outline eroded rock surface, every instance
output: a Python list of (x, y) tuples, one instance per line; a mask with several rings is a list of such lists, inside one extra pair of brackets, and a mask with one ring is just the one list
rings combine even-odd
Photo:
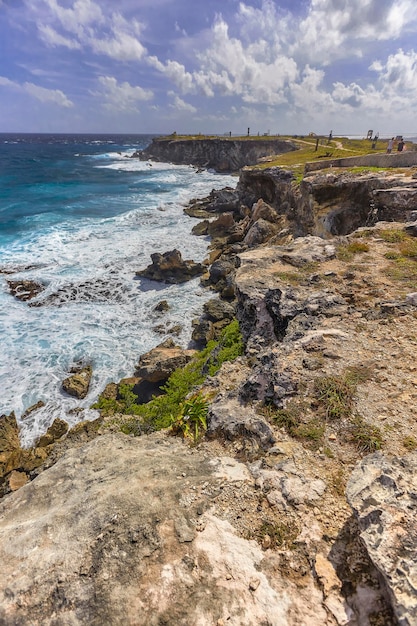
[(352, 474), (347, 487), (347, 497), (358, 519), (362, 539), (373, 562), (383, 577), (391, 596), (395, 614), (400, 625), (411, 626), (417, 623), (417, 532), (415, 520), (417, 492), (417, 452), (401, 458), (386, 459), (381, 452), (366, 457), (360, 462)]
[[(0, 504), (0, 587), (3, 596), (0, 606), (0, 622), (6, 626), (18, 624), (46, 625), (61, 624), (158, 626), (231, 624), (235, 626), (269, 624), (273, 626), (319, 626), (339, 623), (323, 605), (324, 595), (308, 576), (298, 590), (295, 582), (281, 577), (274, 552), (262, 550), (259, 545), (240, 536), (228, 520), (224, 497), (239, 498), (244, 494), (248, 507), (256, 503), (254, 479), (245, 466), (227, 457), (209, 457), (203, 450), (191, 449), (178, 440), (159, 434), (136, 439), (114, 434), (100, 437), (82, 448), (68, 451), (54, 466), (17, 492), (6, 497)], [(336, 603), (343, 614), (343, 603), (339, 596)], [(322, 578), (325, 566), (321, 563)]]

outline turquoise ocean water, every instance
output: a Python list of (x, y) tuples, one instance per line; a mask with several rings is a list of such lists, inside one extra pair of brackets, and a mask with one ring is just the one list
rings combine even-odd
[[(183, 205), (192, 198), (205, 196), (213, 189), (236, 184), (236, 178), (211, 172), (196, 173), (194, 167), (144, 162), (128, 157), (151, 142), (151, 136), (139, 135), (4, 135), (0, 136), (0, 336), (2, 356), (0, 362), (0, 415), (14, 411), (21, 424), (23, 443), (29, 445), (58, 416), (72, 425), (80, 419), (94, 418), (97, 413), (89, 408), (107, 382), (131, 375), (140, 355), (167, 338), (155, 332), (154, 327), (161, 323), (183, 325), (177, 342), (186, 347), (191, 337), (191, 320), (198, 315), (209, 293), (202, 290), (197, 279), (179, 286), (169, 286), (135, 280), (135, 271), (150, 264), (150, 254), (178, 248), (184, 257), (199, 261), (206, 256), (208, 240), (190, 234), (195, 221), (183, 214)], [(88, 396), (82, 401), (68, 397), (61, 391), (61, 382), (68, 374), (70, 367), (79, 360), (93, 364), (94, 375)], [(44, 306), (31, 307), (9, 294), (7, 280), (29, 279), (42, 283), (46, 290), (35, 299), (39, 302), (59, 292), (59, 300)], [(162, 299), (168, 300), (171, 308), (165, 318), (157, 318), (152, 308)], [(24, 411), (41, 399), (46, 405), (23, 422), (20, 418)], [(81, 417), (71, 410), (79, 406), (86, 409)]]

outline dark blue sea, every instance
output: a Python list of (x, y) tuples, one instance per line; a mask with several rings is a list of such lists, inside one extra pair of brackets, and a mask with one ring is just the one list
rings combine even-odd
[[(72, 425), (81, 420), (96, 418), (96, 412), (89, 408), (106, 384), (132, 374), (140, 356), (170, 335), (154, 328), (161, 325), (167, 329), (180, 323), (182, 330), (176, 341), (185, 347), (190, 341), (192, 319), (198, 315), (210, 294), (201, 289), (198, 278), (180, 286), (167, 286), (135, 280), (135, 272), (149, 265), (151, 253), (178, 248), (186, 259), (201, 261), (207, 255), (207, 238), (190, 235), (195, 220), (184, 215), (183, 208), (190, 198), (206, 196), (212, 189), (236, 184), (235, 178), (210, 172), (197, 173), (193, 167), (142, 161), (131, 157), (135, 150), (145, 148), (153, 137), (145, 135), (0, 135), (0, 328), (1, 346), (0, 375), (0, 414), (15, 413), (21, 425), (23, 444), (28, 445), (58, 417)], [(91, 362), (94, 373), (88, 397), (80, 401), (65, 395), (60, 384), (77, 362)], [(31, 302), (42, 306), (30, 306), (10, 295), (7, 280), (34, 280), (46, 288)], [(169, 312), (161, 319), (152, 310), (162, 298), (170, 304)], [(46, 404), (23, 421), (22, 413), (41, 399)], [(73, 410), (78, 407), (85, 409), (81, 414)]]

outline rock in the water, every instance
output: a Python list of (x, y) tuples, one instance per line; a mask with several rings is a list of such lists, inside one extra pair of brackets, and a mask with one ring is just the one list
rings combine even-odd
[(80, 399), (85, 398), (88, 392), (89, 387), (92, 375), (92, 367), (90, 365), (80, 368), (73, 368), (73, 372), (70, 376), (63, 380), (62, 385), (63, 390), (70, 395)]
[(24, 301), (30, 300), (35, 297), (46, 288), (41, 284), (31, 280), (9, 280), (7, 281), (10, 291), (10, 293), (19, 300)]
[(386, 459), (382, 453), (375, 453), (364, 458), (356, 467), (350, 478), (347, 488), (347, 498), (358, 519), (361, 535), (371, 559), (381, 574), (386, 584), (393, 608), (399, 624), (403, 626), (414, 626), (417, 622), (417, 532), (416, 528), (417, 472), (417, 453), (412, 453), (403, 458)]
[(190, 260), (183, 260), (181, 253), (175, 249), (162, 254), (157, 253), (151, 254), (152, 263), (146, 269), (136, 272), (136, 275), (142, 277), (161, 282), (172, 284), (185, 282), (204, 273), (206, 269), (204, 265)]

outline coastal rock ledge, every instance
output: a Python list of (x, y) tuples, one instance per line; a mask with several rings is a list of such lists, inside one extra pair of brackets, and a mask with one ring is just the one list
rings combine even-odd
[[(53, 467), (0, 502), (0, 586), (2, 597), (0, 605), (0, 623), (5, 626), (76, 625), (206, 626), (221, 625), (320, 626), (338, 623), (323, 605), (323, 595), (310, 576), (304, 576), (302, 585), (281, 576), (275, 552), (264, 551), (256, 542), (241, 538), (227, 519), (227, 501), (250, 507), (258, 502), (255, 480), (245, 465), (228, 457), (211, 455), (207, 447), (191, 448), (178, 439), (159, 433), (144, 438), (130, 438), (120, 433), (105, 435), (78, 449), (70, 449)], [(340, 596), (333, 592), (332, 610), (346, 616)], [(317, 567), (332, 572), (332, 565), (321, 555)]]

